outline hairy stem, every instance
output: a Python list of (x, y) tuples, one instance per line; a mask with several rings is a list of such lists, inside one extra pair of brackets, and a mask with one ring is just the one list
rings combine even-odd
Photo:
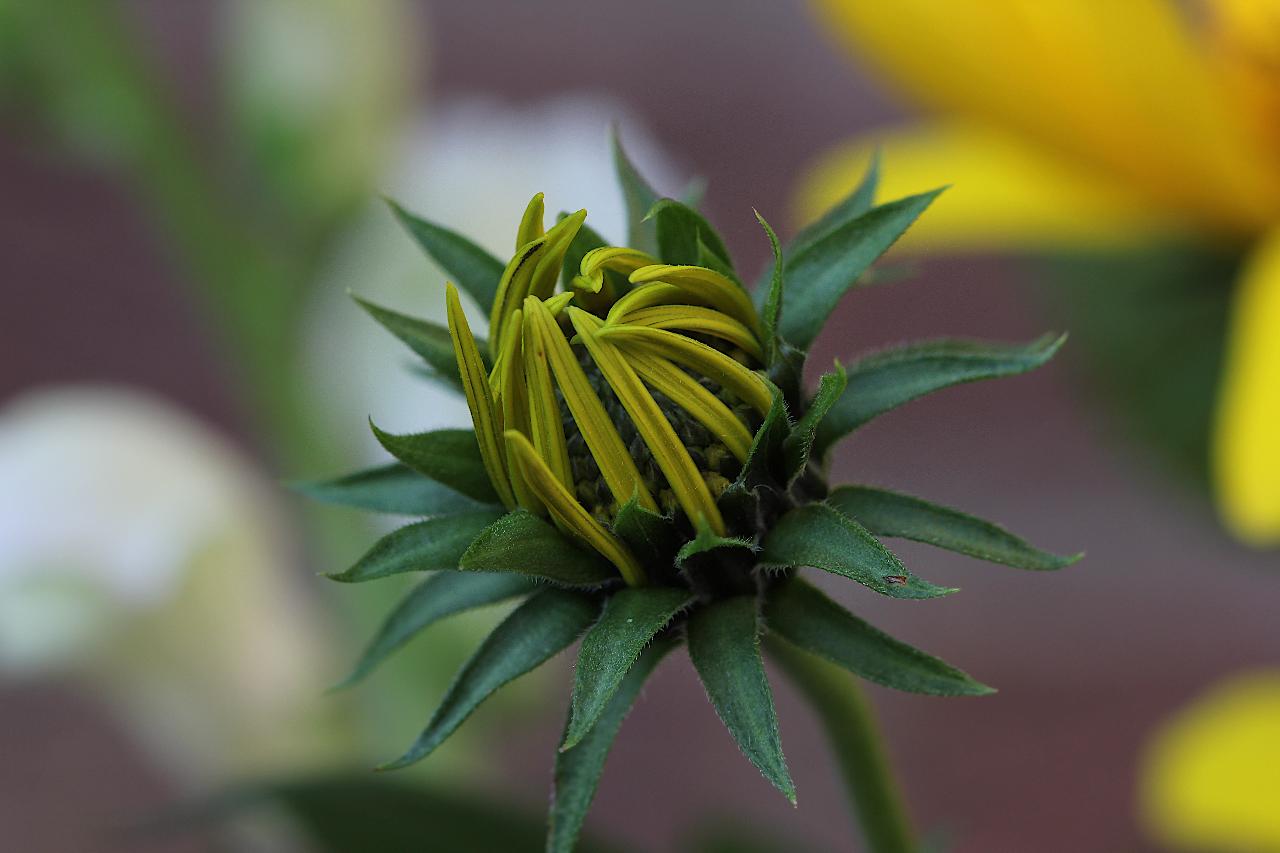
[(876, 853), (914, 853), (917, 848), (899, 789), (888, 764), (878, 727), (868, 704), (854, 677), (844, 670), (776, 638), (766, 638), (769, 654), (783, 669), (815, 710), (824, 726), (833, 749), (853, 808), (870, 850)]

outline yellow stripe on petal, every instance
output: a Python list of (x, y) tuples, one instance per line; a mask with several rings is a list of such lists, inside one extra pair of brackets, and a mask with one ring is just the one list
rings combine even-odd
[(1174, 850), (1280, 851), (1280, 713), (1280, 671), (1272, 670), (1238, 675), (1217, 686), (1157, 730), (1148, 747), (1139, 773), (1142, 816), (1156, 840)]
[(676, 333), (645, 326), (611, 325), (601, 328), (599, 335), (613, 341), (626, 343), (628, 349), (634, 346), (683, 365), (714, 380), (763, 415), (772, 407), (773, 391), (761, 376), (723, 353), (707, 345)]
[(658, 508), (626, 446), (551, 313), (547, 307), (531, 298), (526, 301), (527, 322), (536, 328), (567, 406), (618, 506), (624, 504), (635, 496), (643, 508), (656, 512)]
[(878, 147), (881, 157), (879, 199), (891, 200), (951, 184), (895, 246), (895, 251), (962, 250), (1049, 250), (1120, 246), (1149, 239), (1153, 234), (1194, 227), (1197, 223), (1141, 202), (1135, 193), (1103, 176), (1009, 134), (987, 127), (956, 122), (938, 122), (920, 127), (880, 131), (833, 149), (816, 161), (800, 183), (793, 204), (796, 221), (812, 222), (855, 189)]
[(700, 383), (666, 360), (646, 353), (632, 352), (627, 357), (639, 376), (649, 385), (688, 413), (711, 432), (716, 439), (723, 443), (740, 462), (745, 462), (753, 440), (752, 434), (737, 416), (718, 398)]
[(1219, 502), (1225, 521), (1242, 539), (1259, 546), (1280, 544), (1280, 231), (1273, 232), (1256, 249), (1246, 265), (1237, 288), (1229, 329), (1225, 373), (1221, 385), (1213, 452), (1214, 471)]
[[(672, 306), (668, 305), (642, 309), (623, 314), (616, 319), (618, 324), (646, 326), (667, 330), (676, 329), (709, 335), (731, 343), (748, 353), (759, 362), (763, 362), (763, 354), (759, 341), (747, 327), (722, 312), (707, 308), (691, 306)], [(609, 322), (613, 322), (612, 315)]]
[(593, 360), (627, 412), (666, 478), (682, 509), (696, 527), (705, 522), (717, 535), (725, 535), (726, 530), (723, 519), (707, 486), (692, 459), (658, 405), (619, 349), (601, 336), (603, 322), (580, 309), (569, 308), (569, 315), (579, 337), (585, 344)]
[(550, 371), (545, 337), (537, 323), (532, 323), (534, 297), (528, 297), (525, 302), (522, 349), (530, 417), (530, 433), (537, 451), (557, 478), (568, 488), (572, 488), (573, 480), (561, 415)]
[(633, 586), (643, 586), (646, 580), (643, 569), (624, 543), (601, 525), (580, 505), (546, 465), (530, 442), (519, 432), (509, 431), (504, 435), (527, 480), (562, 528), (576, 535), (616, 566), (627, 584)]
[(524, 246), (544, 235), (544, 193), (536, 193), (527, 206), (517, 232), (515, 251), (519, 252)]
[(759, 335), (759, 320), (749, 296), (740, 286), (725, 276), (707, 268), (695, 266), (678, 266), (657, 264), (642, 268), (630, 274), (630, 282), (637, 284), (660, 281), (677, 287), (736, 319)]
[(494, 402), (484, 364), (462, 308), (456, 287), (448, 282), (446, 289), (447, 319), (465, 396), (470, 410), (483, 463), (490, 480), (503, 503), (509, 508), (515, 507), (515, 498), (508, 480), (496, 420)]

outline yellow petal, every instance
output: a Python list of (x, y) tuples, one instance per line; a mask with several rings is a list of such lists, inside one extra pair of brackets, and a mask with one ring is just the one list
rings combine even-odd
[(616, 342), (625, 342), (628, 348), (635, 347), (683, 365), (714, 380), (763, 415), (768, 413), (773, 401), (773, 391), (760, 375), (712, 347), (679, 334), (645, 326), (610, 325), (600, 328), (598, 336)]
[(749, 296), (740, 286), (722, 274), (703, 267), (663, 265), (659, 264), (641, 268), (631, 273), (630, 280), (633, 284), (642, 284), (650, 282), (661, 282), (672, 285), (738, 320), (759, 334), (759, 320)]
[(1203, 219), (1206, 224), (1237, 231), (1256, 229), (1280, 211), (1280, 165), (1266, 151), (1233, 105), (1178, 3), (1168, 0), (987, 0), (978, 4), (949, 0), (896, 0), (890, 4), (852, 0), (813, 0), (823, 22), (856, 56), (870, 60), (919, 103), (941, 112), (991, 126), (1066, 157), (1132, 189), (1146, 199)]
[[(498, 412), (501, 416), (502, 431), (515, 430), (527, 435), (531, 430), (528, 397), (522, 351), (523, 311), (518, 309), (511, 316), (504, 332), (504, 341), (490, 378), (491, 385), (495, 390)], [(528, 486), (512, 454), (509, 443), (503, 442), (507, 469), (516, 503), (521, 507), (537, 515), (545, 514), (545, 507)]]
[(456, 287), (449, 282), (446, 287), (447, 319), (465, 396), (470, 410), (484, 466), (491, 482), (503, 503), (509, 508), (515, 507), (515, 499), (508, 480), (496, 422), (494, 401), (485, 367), (461, 306)]
[(1219, 398), (1213, 460), (1219, 503), (1226, 522), (1242, 539), (1258, 545), (1280, 545), (1280, 229), (1266, 237), (1249, 257), (1238, 285), (1230, 322), (1225, 371)]
[(579, 336), (636, 427), (666, 478), (682, 509), (695, 527), (704, 522), (719, 535), (727, 535), (724, 521), (706, 484), (682, 443), (667, 419), (621, 351), (601, 336), (602, 322), (580, 309), (569, 308), (569, 316)]
[(877, 146), (882, 159), (878, 197), (883, 200), (896, 199), (945, 185), (952, 185), (906, 233), (894, 250), (959, 250), (1052, 249), (1121, 245), (1181, 227), (1174, 217), (1140, 201), (1134, 194), (1105, 181), (1102, 176), (1006, 133), (974, 125), (938, 122), (916, 128), (881, 131), (838, 147), (821, 157), (801, 181), (795, 203), (797, 220), (811, 222), (852, 191), (860, 181)]
[(508, 430), (505, 437), (527, 480), (562, 528), (579, 537), (616, 566), (626, 582), (633, 587), (645, 584), (644, 571), (624, 543), (601, 525), (581, 506), (547, 466), (534, 448), (522, 434)]
[[(676, 329), (713, 336), (733, 344), (746, 352), (759, 362), (763, 362), (763, 352), (755, 335), (744, 325), (723, 313), (710, 308), (682, 305), (667, 305), (638, 310), (618, 316), (616, 323), (646, 326), (667, 330)], [(611, 314), (610, 322), (614, 322)]]
[(627, 358), (639, 376), (649, 385), (688, 413), (702, 424), (742, 462), (746, 461), (753, 439), (751, 432), (728, 407), (705, 387), (686, 373), (665, 360), (647, 353), (629, 352)]
[(643, 508), (656, 512), (658, 508), (626, 446), (548, 308), (531, 297), (526, 302), (527, 322), (535, 326), (567, 406), (618, 505), (624, 504), (635, 496)]
[(489, 337), (491, 354), (496, 360), (504, 335), (505, 325), (514, 311), (520, 308), (524, 299), (529, 293), (534, 271), (548, 239), (544, 236), (528, 244), (519, 250), (508, 263), (500, 280), (491, 311)]
[(638, 269), (658, 263), (655, 259), (640, 250), (623, 247), (599, 247), (588, 252), (583, 256), (580, 266), (580, 276), (575, 279), (580, 281), (579, 287), (590, 292), (600, 292), (605, 270), (610, 270), (628, 275)]
[(1263, 671), (1235, 677), (1215, 688), (1162, 727), (1149, 744), (1140, 774), (1140, 791), (1144, 820), (1161, 843), (1178, 850), (1280, 851), (1280, 671)]
[(544, 193), (536, 193), (527, 206), (517, 232), (515, 251), (519, 252), (524, 246), (544, 235)]
[(573, 481), (560, 409), (550, 371), (547, 352), (547, 342), (539, 324), (533, 322), (535, 297), (528, 297), (525, 301), (522, 348), (530, 418), (530, 432), (537, 452), (561, 483), (572, 490)]
[(570, 245), (586, 219), (587, 214), (586, 210), (579, 210), (560, 221), (547, 232), (545, 248), (534, 269), (528, 293), (541, 299), (550, 298), (561, 275), (564, 258)]

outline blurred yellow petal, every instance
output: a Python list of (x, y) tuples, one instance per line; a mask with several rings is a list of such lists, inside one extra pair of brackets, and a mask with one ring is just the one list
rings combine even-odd
[(1242, 539), (1260, 545), (1280, 545), (1280, 230), (1274, 231), (1259, 244), (1246, 264), (1239, 283), (1232, 314), (1226, 357), (1226, 368), (1221, 388), (1213, 459), (1220, 506), (1227, 522)]
[(1200, 218), (1207, 225), (1236, 231), (1258, 229), (1280, 210), (1280, 168), (1252, 136), (1248, 117), (1237, 113), (1178, 4), (1169, 0), (988, 0), (982, 3), (958, 3), (953, 0), (898, 0), (892, 4), (853, 0), (813, 0), (822, 21), (857, 58), (868, 58), (922, 105), (1010, 133), (1097, 172), (1104, 179), (1121, 181), (1145, 198)]
[(1140, 794), (1145, 821), (1160, 842), (1176, 849), (1201, 850), (1272, 851), (1280, 849), (1280, 670), (1236, 676), (1201, 698), (1158, 731), (1149, 746), (1140, 777)]
[(856, 188), (878, 147), (883, 158), (878, 200), (890, 200), (951, 184), (894, 248), (898, 250), (930, 250), (1053, 249), (1108, 246), (1137, 241), (1156, 231), (1177, 227), (1165, 214), (1157, 214), (1129, 193), (1113, 188), (1097, 176), (1004, 133), (972, 125), (938, 122), (927, 126), (882, 132), (838, 147), (821, 158), (802, 180), (795, 203), (798, 221), (812, 222)]

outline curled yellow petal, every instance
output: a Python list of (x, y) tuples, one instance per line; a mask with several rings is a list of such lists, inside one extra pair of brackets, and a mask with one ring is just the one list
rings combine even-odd
[(688, 413), (711, 432), (741, 462), (745, 462), (754, 437), (744, 424), (725, 404), (706, 388), (686, 373), (665, 360), (647, 353), (631, 352), (626, 356), (639, 376), (649, 385)]
[(758, 339), (746, 326), (723, 313), (712, 309), (694, 306), (677, 306), (667, 305), (643, 309), (622, 314), (616, 319), (619, 324), (646, 326), (667, 330), (676, 329), (709, 335), (731, 343), (746, 352), (759, 362), (763, 362), (763, 353)]
[(632, 312), (655, 306), (668, 305), (695, 304), (702, 305), (703, 301), (696, 298), (683, 289), (670, 284), (660, 283), (648, 283), (636, 287), (619, 299), (608, 312), (607, 321), (611, 323)]
[(535, 305), (538, 301), (535, 297), (528, 297), (524, 304), (522, 349), (526, 388), (528, 395), (530, 433), (538, 453), (562, 484), (569, 488), (574, 486), (562, 420), (548, 361), (547, 342), (538, 322), (530, 322), (537, 317)]
[(526, 302), (526, 323), (535, 328), (567, 406), (619, 507), (635, 496), (643, 508), (657, 512), (658, 508), (622, 439), (548, 308), (531, 297)]
[(582, 507), (548, 467), (525, 436), (515, 431), (508, 431), (504, 436), (522, 470), (524, 477), (562, 528), (576, 535), (615, 565), (628, 585), (635, 586), (645, 585), (645, 577), (643, 569), (624, 543), (600, 524)]
[(749, 296), (740, 286), (722, 274), (703, 267), (693, 266), (678, 266), (657, 264), (638, 269), (629, 276), (633, 285), (659, 281), (672, 285), (738, 320), (759, 336), (760, 330), (759, 320)]
[(629, 275), (637, 269), (657, 263), (656, 259), (645, 253), (638, 250), (624, 247), (599, 247), (588, 252), (583, 256), (580, 266), (580, 275), (575, 278), (575, 286), (590, 292), (599, 292), (602, 286), (605, 269)]
[(1263, 240), (1247, 262), (1237, 287), (1229, 328), (1225, 373), (1221, 384), (1213, 449), (1214, 474), (1220, 507), (1226, 522), (1242, 539), (1259, 546), (1280, 544), (1280, 229)]
[(486, 370), (460, 302), (456, 287), (450, 282), (446, 289), (447, 318), (451, 338), (467, 403), (470, 410), (483, 463), (490, 480), (503, 503), (509, 508), (515, 507), (515, 499), (507, 476), (504, 457), (500, 443), (494, 402)]
[(635, 347), (681, 364), (714, 380), (763, 415), (767, 413), (773, 402), (773, 392), (768, 383), (758, 374), (721, 352), (705, 344), (679, 334), (648, 326), (610, 325), (600, 329), (599, 336), (617, 342), (625, 342), (628, 348)]
[(1237, 675), (1212, 689), (1158, 730), (1148, 746), (1139, 772), (1142, 815), (1156, 840), (1174, 850), (1270, 851), (1280, 849), (1280, 718), (1280, 671), (1273, 670)]
[(657, 404), (620, 350), (601, 335), (603, 322), (580, 309), (570, 307), (568, 311), (572, 323), (595, 363), (624, 407), (666, 478), (680, 506), (695, 526), (705, 522), (717, 535), (726, 535), (724, 521), (707, 486), (684, 446)]
[(527, 206), (517, 231), (515, 251), (519, 252), (524, 246), (544, 235), (544, 193), (536, 193)]

